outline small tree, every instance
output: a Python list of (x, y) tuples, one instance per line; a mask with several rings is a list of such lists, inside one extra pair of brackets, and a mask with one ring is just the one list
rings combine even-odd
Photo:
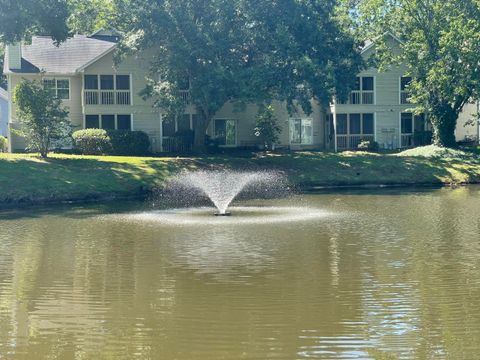
[(56, 98), (49, 90), (44, 88), (41, 84), (35, 81), (24, 80), (15, 87), (13, 100), (17, 106), (17, 115), (21, 122), (21, 128), (18, 134), (26, 138), (28, 150), (38, 151), (44, 159), (47, 157), (48, 152), (52, 145), (56, 144), (60, 144), (69, 137), (71, 130), (71, 125), (68, 119), (68, 111), (61, 105), (61, 100)]
[(255, 136), (259, 137), (263, 140), (265, 149), (273, 148), (273, 145), (279, 141), (279, 136), (282, 130), (274, 113), (274, 109), (272, 105), (268, 105), (259, 109), (256, 118), (254, 132)]

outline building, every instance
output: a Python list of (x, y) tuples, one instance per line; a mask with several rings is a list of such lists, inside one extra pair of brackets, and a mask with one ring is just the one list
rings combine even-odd
[[(150, 136), (152, 152), (168, 151), (173, 149), (173, 136), (176, 132), (193, 128), (197, 116), (195, 108), (189, 104), (189, 89), (179, 92), (187, 105), (184, 115), (175, 119), (168, 119), (158, 108), (154, 108), (152, 100), (145, 100), (138, 94), (145, 86), (149, 63), (148, 52), (128, 57), (115, 67), (113, 57), (118, 37), (114, 32), (101, 30), (90, 36), (76, 35), (57, 47), (49, 37), (34, 36), (30, 45), (15, 44), (7, 47), (4, 70), (7, 77), (10, 91), (23, 79), (36, 79), (41, 81), (59, 97), (69, 109), (71, 122), (77, 129), (97, 127), (107, 129), (142, 130)], [(425, 116), (414, 116), (405, 91), (410, 79), (405, 75), (405, 67), (393, 65), (386, 73), (373, 68), (362, 71), (357, 77), (357, 85), (347, 102), (335, 102), (325, 110), (313, 101), (313, 112), (308, 116), (302, 113), (291, 115), (281, 103), (274, 104), (282, 129), (279, 146), (288, 147), (293, 150), (306, 149), (333, 150), (355, 149), (361, 140), (376, 140), (382, 148), (394, 149), (416, 145), (413, 133), (428, 130), (428, 122)], [(252, 105), (239, 112), (230, 104), (226, 104), (215, 116), (207, 132), (211, 136), (218, 138), (223, 147), (255, 146), (258, 142), (253, 130), (257, 108)], [(10, 110), (9, 127), (11, 152), (24, 150), (24, 141), (10, 131), (19, 126), (14, 103), (9, 99)], [(387, 33), (387, 40), (395, 51), (400, 51), (399, 40)], [(367, 59), (375, 49), (375, 43), (369, 42), (361, 54)]]
[(0, 136), (2, 136), (6, 137), (8, 132), (7, 131), (7, 127), (9, 115), (9, 96), (7, 91), (1, 87), (0, 88)]

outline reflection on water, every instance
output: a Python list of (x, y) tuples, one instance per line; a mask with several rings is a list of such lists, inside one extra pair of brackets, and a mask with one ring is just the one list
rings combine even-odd
[[(303, 221), (236, 221), (234, 216), (222, 224), (186, 222), (180, 224), (126, 219), (145, 210), (145, 204), (127, 203), (106, 206), (64, 207), (0, 212), (0, 358), (11, 359), (294, 359), (476, 359), (480, 349), (480, 190), (479, 187), (416, 192), (387, 191), (307, 195), (295, 199), (248, 203), (241, 206), (255, 206), (312, 209), (328, 216), (320, 216)], [(255, 211), (244, 216), (255, 216)]]

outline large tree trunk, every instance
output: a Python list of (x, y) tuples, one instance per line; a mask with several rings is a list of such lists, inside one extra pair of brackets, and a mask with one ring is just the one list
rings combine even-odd
[(438, 146), (445, 147), (456, 147), (455, 130), (457, 122), (458, 114), (449, 104), (438, 104), (437, 106), (433, 106), (432, 112), (430, 115), (433, 128), (433, 144)]
[(205, 113), (200, 113), (200, 116), (198, 116), (194, 131), (193, 152), (198, 153), (207, 153), (207, 147), (205, 141), (206, 131), (209, 124), (210, 120), (209, 116), (204, 114)]

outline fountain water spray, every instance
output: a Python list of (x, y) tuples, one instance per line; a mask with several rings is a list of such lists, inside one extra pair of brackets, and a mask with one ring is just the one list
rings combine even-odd
[(265, 185), (277, 181), (280, 177), (276, 172), (261, 172), (220, 171), (216, 171), (204, 171), (184, 172), (174, 179), (172, 183), (188, 188), (194, 188), (202, 191), (211, 201), (219, 211), (214, 215), (226, 216), (231, 214), (227, 212), (229, 204), (247, 187)]

